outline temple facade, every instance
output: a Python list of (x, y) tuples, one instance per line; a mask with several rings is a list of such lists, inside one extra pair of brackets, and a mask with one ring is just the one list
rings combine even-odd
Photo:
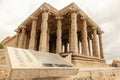
[(46, 3), (45, 3), (41, 6), (30, 16), (15, 30), (17, 34), (16, 33), (15, 43), (15, 47), (22, 48), (26, 49), (39, 51), (53, 53), (61, 55), (64, 58), (71, 62), (77, 66), (83, 66), (87, 65), (92, 66), (100, 64), (100, 66), (104, 66), (102, 65), (106, 63), (105, 62), (103, 49), (102, 38), (102, 34), (103, 32), (98, 25), (81, 10), (77, 5), (73, 3), (71, 4), (59, 11), (50, 5)]

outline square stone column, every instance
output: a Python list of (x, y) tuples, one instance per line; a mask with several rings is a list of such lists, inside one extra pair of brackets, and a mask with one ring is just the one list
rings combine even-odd
[(49, 15), (49, 10), (44, 10), (42, 13), (42, 17), (41, 30), (40, 42), (39, 47), (39, 51), (47, 52), (47, 46), (48, 42), (47, 39), (48, 37), (47, 36), (48, 24), (47, 20), (48, 22), (48, 15), (49, 17), (48, 13)]
[(98, 48), (98, 44), (97, 35), (97, 31), (96, 27), (91, 28), (93, 29), (93, 45), (92, 43), (93, 47), (93, 56), (98, 57), (99, 57)]
[(56, 17), (57, 21), (58, 19), (57, 24), (57, 34), (56, 47), (56, 53), (61, 53), (62, 51), (62, 38), (61, 40), (62, 36), (62, 31), (61, 26), (62, 28), (62, 22), (61, 21), (62, 17)]
[(88, 44), (87, 36), (88, 38), (87, 27), (87, 18), (85, 17), (81, 17), (82, 21), (83, 20), (82, 33), (82, 53), (83, 55), (87, 55), (88, 57), (89, 53)]
[(70, 51), (74, 53), (72, 54), (78, 54), (78, 43), (77, 30), (77, 11), (76, 10), (72, 10), (71, 13), (71, 23), (70, 36)]
[(38, 18), (36, 17), (31, 17), (32, 21), (31, 33), (30, 37), (29, 48), (31, 50), (35, 50), (36, 40), (36, 33), (37, 21)]

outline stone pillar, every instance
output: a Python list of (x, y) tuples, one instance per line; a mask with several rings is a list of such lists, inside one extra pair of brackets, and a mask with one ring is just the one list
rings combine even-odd
[(20, 34), (19, 36), (20, 30), (16, 30), (14, 31), (18, 34), (16, 34), (16, 39), (15, 46), (18, 47), (19, 39)]
[(99, 57), (98, 51), (98, 47), (97, 36), (97, 29), (95, 28), (93, 28), (93, 56), (98, 57)]
[(89, 52), (89, 56), (91, 56), (91, 50), (90, 41), (90, 37), (88, 37), (88, 46)]
[(69, 29), (69, 39), (68, 37), (69, 41), (69, 52), (70, 52), (71, 40), (71, 26)]
[(48, 27), (47, 34), (47, 45), (46, 43), (47, 48), (47, 52), (49, 52), (49, 46), (50, 34), (50, 27)]
[(70, 51), (74, 53), (72, 54), (78, 54), (78, 45), (77, 32), (77, 12), (73, 10), (71, 13), (71, 26), (70, 33), (71, 31), (70, 38)]
[(68, 46), (66, 41), (65, 40), (64, 45), (65, 49), (64, 47), (66, 53), (67, 51), (68, 53), (68, 47), (67, 49)]
[(79, 32), (78, 39), (78, 51), (81, 55), (81, 38), (80, 40), (81, 34)]
[(23, 45), (24, 43), (23, 48), (26, 49), (27, 39), (27, 34), (25, 34), (24, 38), (24, 42)]
[(26, 25), (25, 27), (23, 27), (22, 26), (21, 31), (22, 29), (21, 34), (19, 39), (18, 48), (23, 48), (24, 43), (23, 45), (24, 41), (25, 34), (26, 30), (25, 32)]
[(87, 28), (87, 18), (82, 17), (81, 19), (83, 20), (82, 33), (82, 53), (83, 55), (87, 55), (88, 57), (89, 53), (88, 44), (87, 35), (88, 37)]
[(48, 25), (48, 21), (47, 23), (48, 19), (48, 11), (50, 10), (44, 10), (42, 13), (42, 17), (41, 30), (40, 42), (39, 49), (40, 51), (47, 52), (47, 35)]
[(102, 30), (98, 30), (99, 43), (100, 48), (99, 46), (100, 50), (100, 58), (104, 59), (104, 54), (103, 49), (102, 36), (103, 31)]
[(58, 19), (57, 24), (57, 34), (56, 47), (56, 53), (61, 53), (62, 51), (62, 38), (61, 40), (62, 36), (62, 22), (61, 21), (62, 17), (56, 17), (57, 21)]
[(32, 21), (31, 32), (29, 45), (29, 49), (31, 50), (35, 50), (36, 40), (36, 33), (37, 21), (37, 17), (31, 17)]

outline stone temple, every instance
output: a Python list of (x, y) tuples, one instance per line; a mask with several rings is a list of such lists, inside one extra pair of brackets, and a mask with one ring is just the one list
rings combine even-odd
[[(6, 58), (6, 62), (5, 66), (0, 66), (0, 80), (120, 80), (120, 68), (117, 68), (107, 65), (105, 60), (104, 55), (102, 40), (102, 34), (103, 32), (97, 24), (89, 17), (74, 3), (72, 3), (66, 7), (61, 10), (58, 10), (46, 3), (45, 3), (42, 5), (31, 15), (21, 24), (18, 27), (15, 31), (16, 33), (17, 34), (12, 37), (8, 37), (1, 42), (5, 47), (5, 49), (4, 50), (0, 50), (0, 53), (3, 53), (3, 55), (0, 54), (0, 63), (4, 64), (5, 60), (2, 59)], [(26, 63), (27, 67), (26, 66), (22, 68), (21, 67), (17, 67), (19, 62), (23, 64), (24, 63)], [(41, 64), (45, 63), (45, 61), (50, 63), (44, 64), (44, 67), (39, 66), (37, 66), (37, 62), (38, 64), (43, 63)], [(58, 67), (48, 67), (49, 65), (54, 63), (54, 66), (60, 66)], [(30, 60), (33, 60), (34, 64), (31, 64)], [(62, 66), (66, 66), (67, 64), (67, 67), (60, 67)], [(45, 68), (46, 64), (48, 68)], [(4, 53), (6, 55), (4, 58)], [(64, 63), (65, 65), (62, 64)]]
[(44, 52), (48, 52), (56, 54), (59, 54), (64, 58), (75, 65), (76, 66), (106, 66), (105, 63), (103, 48), (102, 39), (102, 34), (103, 32), (97, 24), (80, 9), (76, 4), (72, 3), (66, 7), (59, 11), (50, 5), (46, 3), (45, 3), (41, 6), (31, 15), (21, 24), (20, 24), (16, 30), (15, 30), (17, 34), (13, 37), (11, 38), (7, 38), (1, 42), (5, 45), (8, 46), (10, 46), (20, 48)]

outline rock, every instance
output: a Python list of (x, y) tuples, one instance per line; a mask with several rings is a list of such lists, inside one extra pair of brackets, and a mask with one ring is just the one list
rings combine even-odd
[(113, 60), (112, 65), (114, 67), (120, 67), (120, 60)]

